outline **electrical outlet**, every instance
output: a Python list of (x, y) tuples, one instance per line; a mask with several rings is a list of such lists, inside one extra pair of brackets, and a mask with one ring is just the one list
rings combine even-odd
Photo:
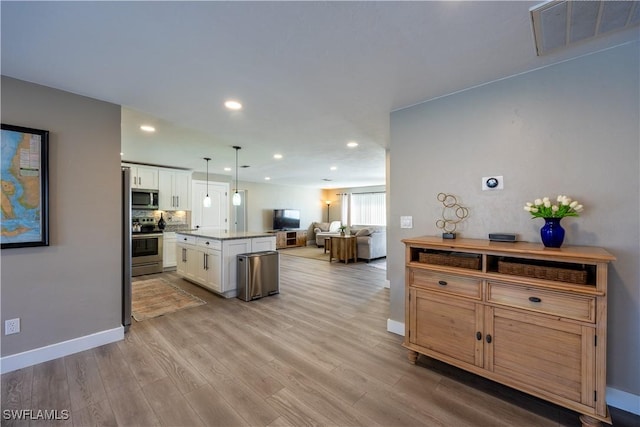
[(20, 332), (20, 318), (17, 318), (13, 319), (5, 320), (5, 335), (15, 334)]

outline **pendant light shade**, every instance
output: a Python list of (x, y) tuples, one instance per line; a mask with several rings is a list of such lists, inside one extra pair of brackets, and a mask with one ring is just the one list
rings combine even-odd
[(232, 204), (235, 206), (240, 206), (241, 204), (241, 197), (239, 193), (238, 192), (238, 151), (242, 148), (238, 146), (233, 146), (233, 147), (236, 151), (236, 180), (235, 191), (232, 198)]
[(205, 157), (207, 167), (206, 172), (206, 195), (204, 199), (203, 200), (203, 206), (207, 208), (212, 206), (211, 205), (211, 198), (209, 197), (208, 190), (208, 181), (209, 183), (208, 174), (208, 165), (211, 158)]

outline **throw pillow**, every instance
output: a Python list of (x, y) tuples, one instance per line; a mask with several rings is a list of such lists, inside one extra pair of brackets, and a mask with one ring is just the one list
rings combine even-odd
[(368, 236), (371, 235), (371, 230), (369, 228), (365, 228), (358, 230), (355, 235), (357, 236), (356, 237), (364, 236)]

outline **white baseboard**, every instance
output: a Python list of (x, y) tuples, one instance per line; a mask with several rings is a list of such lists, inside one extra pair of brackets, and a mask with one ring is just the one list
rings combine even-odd
[(640, 416), (640, 395), (636, 395), (609, 387), (607, 387), (606, 392), (606, 397), (608, 405)]
[[(606, 392), (607, 403), (611, 406), (640, 416), (640, 396), (609, 387), (607, 387)], [(391, 319), (387, 319), (387, 331), (403, 336), (405, 330), (403, 322), (396, 321)]]
[(54, 344), (12, 355), (5, 356), (0, 359), (0, 373), (2, 374), (72, 354), (124, 339), (124, 327), (121, 326), (116, 328), (99, 332), (89, 335)]
[(403, 322), (395, 321), (391, 319), (387, 319), (387, 331), (390, 332), (394, 333), (401, 336), (404, 336), (405, 332), (405, 326)]

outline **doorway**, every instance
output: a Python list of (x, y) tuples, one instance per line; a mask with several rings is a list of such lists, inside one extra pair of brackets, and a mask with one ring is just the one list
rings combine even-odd
[[(228, 232), (228, 197), (229, 183), (211, 182), (208, 183), (208, 191), (206, 181), (192, 181), (192, 205), (191, 228), (205, 228), (211, 230), (216, 230), (224, 232)], [(207, 190), (211, 201), (211, 207), (204, 207), (202, 202), (207, 194)]]

